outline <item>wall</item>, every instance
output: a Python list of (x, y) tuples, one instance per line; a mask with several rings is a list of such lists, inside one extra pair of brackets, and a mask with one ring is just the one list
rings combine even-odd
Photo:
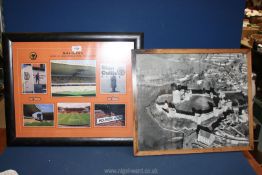
[[(207, 0), (132, 0), (62, 0), (3, 0), (5, 27), (5, 32), (144, 32), (145, 36), (145, 48), (236, 48), (240, 47), (240, 43), (242, 24), (242, 20), (244, 13), (245, 0), (217, 0), (213, 1)], [(3, 121), (3, 115), (0, 115), (0, 121)]]
[[(144, 42), (145, 48), (239, 48), (242, 28), (242, 23), (244, 12), (245, 0), (213, 0), (215, 1), (206, 0), (129, 0), (70, 0), (3, 0), (5, 27), (5, 32), (144, 32), (145, 38)], [(3, 126), (3, 115), (0, 115), (0, 122)]]
[(4, 0), (4, 5), (5, 28), (6, 32), (144, 32), (145, 36), (145, 48), (236, 48), (240, 47), (240, 43), (242, 20), (244, 13), (245, 0), (216, 0), (212, 1), (208, 0), (132, 0), (129, 1), (125, 0), (56, 0)]

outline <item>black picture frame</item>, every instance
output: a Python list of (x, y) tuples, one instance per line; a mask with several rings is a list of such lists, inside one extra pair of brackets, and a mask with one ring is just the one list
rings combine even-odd
[(13, 66), (12, 43), (15, 42), (57, 42), (88, 41), (86, 42), (95, 41), (119, 41), (134, 42), (134, 49), (139, 49), (143, 48), (143, 33), (113, 33), (115, 32), (107, 33), (109, 32), (93, 33), (89, 32), (87, 33), (3, 33), (3, 43), (4, 71), (4, 81), (5, 89), (4, 93), (5, 97), (6, 128), (7, 140), (7, 145), (10, 146), (63, 146), (67, 145), (76, 146), (88, 145), (105, 146), (105, 145), (110, 146), (110, 145), (125, 146), (132, 145), (133, 138), (123, 138), (119, 137), (115, 138), (85, 138), (81, 137), (77, 138), (76, 137), (72, 138), (56, 138), (37, 138), (31, 137), (29, 138), (25, 137), (21, 138), (16, 136), (15, 112), (14, 101), (15, 103), (14, 94), (14, 84), (13, 77), (16, 76), (13, 72)]

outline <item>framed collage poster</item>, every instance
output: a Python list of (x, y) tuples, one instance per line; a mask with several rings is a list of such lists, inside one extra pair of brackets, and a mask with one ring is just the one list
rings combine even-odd
[(131, 49), (140, 49), (143, 45), (143, 33), (26, 33), (5, 33), (3, 36), (5, 68), (6, 110), (7, 136), (8, 145), (96, 145), (131, 145), (133, 138), (133, 121)]
[(133, 84), (135, 125), (134, 148), (134, 152), (135, 156), (151, 155), (174, 154), (211, 152), (248, 150), (253, 148), (253, 122), (251, 80), (251, 51), (247, 49), (154, 49), (150, 50), (134, 50), (132, 54), (133, 68)]

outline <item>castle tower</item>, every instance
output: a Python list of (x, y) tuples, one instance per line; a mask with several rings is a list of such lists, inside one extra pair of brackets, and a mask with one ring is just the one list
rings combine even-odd
[(175, 92), (174, 90), (172, 94), (173, 96), (173, 103), (176, 104), (181, 102), (181, 95), (179, 90), (175, 90)]

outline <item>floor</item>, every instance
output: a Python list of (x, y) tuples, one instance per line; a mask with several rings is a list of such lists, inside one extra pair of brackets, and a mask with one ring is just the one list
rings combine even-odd
[[(249, 162), (251, 166), (255, 171), (258, 175), (262, 175), (262, 167), (257, 163), (253, 157), (248, 151), (244, 151), (243, 153), (245, 157), (246, 157)], [(6, 146), (6, 130), (4, 128), (0, 128), (0, 156), (3, 153)]]

